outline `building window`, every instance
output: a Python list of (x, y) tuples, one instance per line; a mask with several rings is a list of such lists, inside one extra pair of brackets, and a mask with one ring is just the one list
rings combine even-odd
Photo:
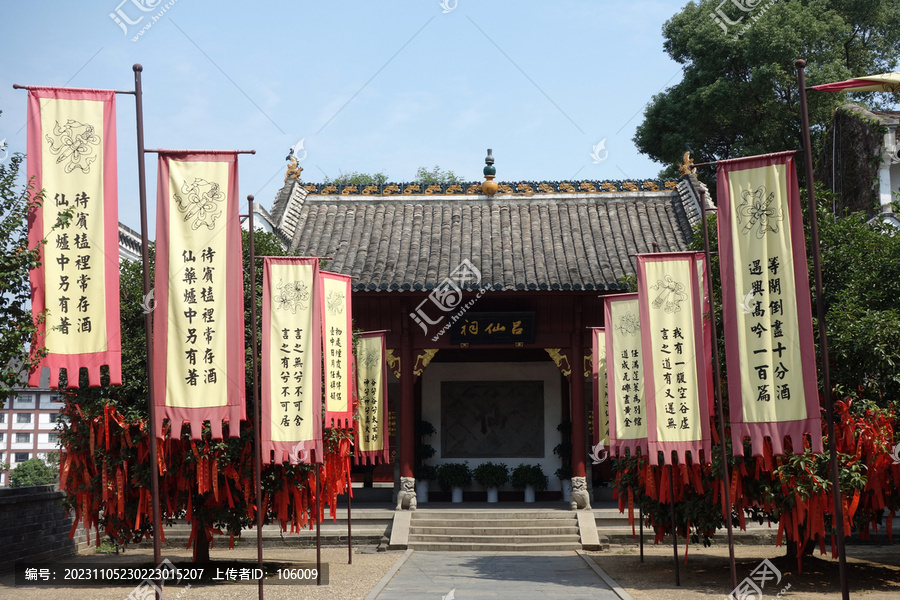
[(6, 413), (0, 413), (0, 424), (4, 424), (6, 421)]
[[(5, 433), (0, 432), (0, 444), (4, 443), (5, 441)], [(2, 463), (2, 457), (0, 457), (0, 463)]]
[(14, 458), (14, 462), (19, 463), (24, 462), (30, 459), (30, 453), (26, 452), (17, 452), (13, 454)]
[(28, 413), (16, 413), (16, 423), (21, 424), (28, 424), (32, 422), (32, 414)]
[(34, 396), (31, 394), (20, 394), (16, 397), (15, 404), (18, 407), (30, 407), (34, 405)]
[(58, 422), (58, 413), (48, 413), (47, 415), (47, 419), (50, 424), (54, 424)]
[(31, 433), (15, 433), (15, 443), (31, 443)]
[(55, 433), (49, 433), (48, 436), (48, 444), (57, 445), (58, 445), (59, 441), (59, 434), (54, 432)]

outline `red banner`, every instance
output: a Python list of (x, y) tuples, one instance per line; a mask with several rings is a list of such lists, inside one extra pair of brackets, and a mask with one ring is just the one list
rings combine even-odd
[(803, 434), (811, 434), (813, 452), (822, 452), (821, 420), (817, 389), (815, 350), (813, 340), (811, 305), (804, 232), (793, 151), (739, 159), (719, 161), (717, 175), (719, 213), (718, 233), (723, 294), (724, 327), (732, 435), (734, 448), (740, 448), (746, 435), (751, 437), (753, 456), (762, 456), (764, 437), (770, 437), (774, 454), (783, 454), (783, 438), (790, 435), (794, 448), (802, 448)]
[[(29, 245), (34, 247), (47, 238), (40, 255), (41, 266), (31, 272), (32, 306), (39, 342), (49, 351), (29, 377), (29, 386), (38, 386), (42, 366), (50, 367), (50, 388), (59, 387), (59, 369), (66, 369), (68, 387), (79, 387), (79, 368), (86, 367), (89, 386), (100, 386), (100, 366), (108, 365), (111, 385), (122, 385), (121, 360), (119, 288), (115, 91), (53, 88), (32, 88), (28, 93), (27, 175), (35, 191), (45, 190), (44, 203), (29, 217)], [(70, 221), (57, 227), (58, 216), (67, 209), (72, 212)], [(46, 308), (46, 321), (39, 317)]]
[(180, 433), (183, 422), (188, 424), (193, 439), (200, 439), (203, 422), (209, 421), (213, 438), (223, 438), (223, 421), (229, 421), (229, 435), (238, 435), (239, 421), (245, 418), (245, 370), (243, 272), (238, 193), (237, 153), (231, 152), (198, 151), (159, 151), (155, 288), (158, 303), (154, 311), (153, 350), (156, 421), (153, 425), (157, 435), (162, 437), (163, 419), (170, 419), (174, 435)]
[(263, 462), (313, 463), (323, 461), (322, 400), (322, 350), (318, 258), (266, 257), (264, 261), (263, 292), (261, 439)]
[(348, 428), (353, 427), (353, 415), (352, 390), (355, 386), (351, 365), (353, 351), (352, 344), (351, 276), (320, 271), (320, 305), (322, 309), (322, 336), (324, 359), (325, 427)]
[(609, 411), (609, 455), (624, 455), (628, 449), (633, 457), (639, 448), (646, 457), (648, 450), (647, 441), (648, 423), (646, 406), (641, 337), (641, 326), (637, 293), (604, 297), (604, 319), (606, 339), (607, 379)]
[(358, 337), (356, 362), (360, 420), (357, 429), (356, 452), (354, 458), (354, 464), (373, 464), (389, 462), (388, 428), (387, 363), (384, 331), (360, 333)]
[(673, 451), (678, 454), (680, 464), (686, 464), (685, 452), (691, 452), (693, 464), (711, 460), (711, 445), (709, 425), (710, 374), (711, 370), (703, 327), (704, 299), (699, 287), (704, 255), (693, 252), (637, 254), (637, 276), (648, 422), (648, 437), (650, 460), (656, 464), (662, 451), (663, 464), (671, 464)]

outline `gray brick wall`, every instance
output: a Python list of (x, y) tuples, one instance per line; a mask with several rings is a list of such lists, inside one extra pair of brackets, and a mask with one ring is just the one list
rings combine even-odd
[(43, 561), (73, 555), (89, 544), (83, 528), (79, 527), (73, 540), (68, 537), (73, 520), (60, 505), (64, 497), (63, 492), (55, 491), (53, 486), (36, 486), (32, 487), (0, 489), (0, 572), (14, 569), (16, 560)]

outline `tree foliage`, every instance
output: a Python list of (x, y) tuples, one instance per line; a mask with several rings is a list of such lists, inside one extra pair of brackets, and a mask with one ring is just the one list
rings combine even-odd
[[(20, 153), (8, 156), (8, 161), (0, 161), (0, 407), (14, 392), (13, 387), (21, 384), (22, 377), (43, 356), (35, 338), (37, 330), (33, 320), (30, 299), (29, 271), (40, 266), (39, 247), (28, 248), (27, 216), (42, 202), (42, 194), (34, 192), (31, 185), (21, 186), (18, 181), (19, 171), (24, 158)], [(43, 319), (44, 315), (37, 315), (37, 319)]]
[(11, 471), (9, 477), (11, 487), (24, 487), (31, 486), (55, 484), (58, 478), (58, 471), (39, 458), (33, 458), (19, 464), (16, 468)]
[[(653, 159), (670, 165), (679, 161), (687, 143), (701, 160), (715, 160), (801, 148), (799, 98), (795, 59), (806, 59), (807, 86), (893, 70), (900, 54), (900, 0), (829, 0), (775, 1), (752, 0), (741, 3), (752, 10), (743, 13), (735, 4), (705, 0), (689, 3), (663, 26), (665, 52), (683, 67), (683, 80), (652, 98), (633, 139), (639, 150)], [(808, 95), (814, 149), (833, 110), (848, 100), (846, 94), (812, 93)], [(712, 16), (720, 6), (731, 21), (743, 20), (734, 25), (717, 24)], [(870, 106), (884, 100), (873, 94), (853, 95), (869, 102)]]
[(359, 185), (367, 185), (371, 184), (380, 185), (384, 184), (388, 179), (387, 175), (382, 170), (375, 173), (366, 173), (354, 171), (345, 172), (340, 170), (338, 176), (332, 179), (326, 176), (324, 180), (325, 184), (342, 185), (348, 184)]
[(433, 169), (429, 171), (426, 167), (421, 166), (417, 169), (415, 181), (421, 183), (431, 184), (432, 183), (444, 184), (451, 183), (461, 183), (465, 180), (457, 175), (451, 170), (442, 170), (437, 164)]

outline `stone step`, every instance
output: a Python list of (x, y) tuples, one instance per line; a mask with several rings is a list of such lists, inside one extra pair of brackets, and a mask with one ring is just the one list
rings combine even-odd
[(411, 527), (411, 533), (422, 534), (447, 535), (445, 534), (465, 535), (513, 536), (522, 535), (555, 535), (578, 534), (578, 527), (574, 524), (557, 527), (508, 527), (504, 526), (494, 527), (487, 527), (477, 526), (473, 527), (439, 526), (421, 526), (417, 524)]
[(578, 544), (580, 539), (577, 533), (561, 535), (526, 535), (504, 536), (484, 535), (450, 534), (445, 535), (421, 534), (411, 532), (409, 539), (410, 543), (416, 542), (426, 544), (449, 543), (510, 544), (514, 545), (527, 544), (546, 544), (555, 543)]
[(413, 517), (411, 521), (411, 527), (465, 527), (469, 528), (478, 527), (518, 528), (524, 525), (532, 525), (542, 527), (568, 527), (575, 526), (576, 521), (574, 517), (566, 519), (543, 519), (539, 520), (527, 519), (458, 519), (431, 518), (423, 519)]
[(505, 510), (461, 510), (429, 509), (427, 510), (420, 510), (413, 513), (413, 520), (422, 519), (431, 519), (435, 518), (448, 519), (493, 520), (518, 520), (522, 519), (533, 520), (546, 520), (561, 519), (570, 520), (574, 518), (574, 512), (570, 510), (519, 511)]
[(581, 543), (484, 543), (458, 542), (424, 543), (409, 542), (409, 548), (420, 551), (471, 552), (543, 552), (572, 551), (581, 549)]

